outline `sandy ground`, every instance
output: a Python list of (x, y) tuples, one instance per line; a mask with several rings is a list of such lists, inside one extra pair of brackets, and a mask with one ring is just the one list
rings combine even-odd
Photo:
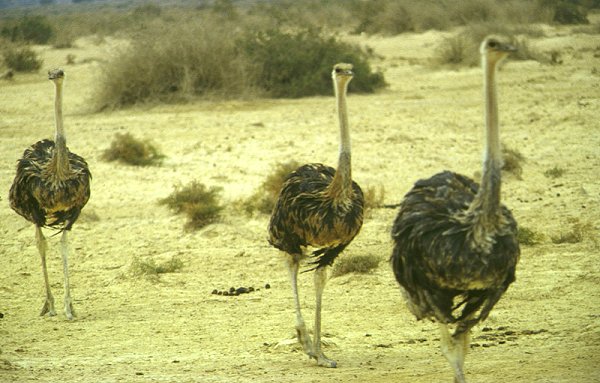
[[(193, 233), (183, 231), (184, 220), (156, 203), (170, 193), (174, 184), (194, 180), (222, 187), (226, 204), (251, 195), (276, 163), (291, 159), (336, 165), (338, 134), (333, 97), (243, 102), (197, 102), (185, 105), (144, 107), (97, 114), (87, 112), (100, 62), (110, 59), (111, 45), (81, 40), (77, 48), (62, 50), (40, 47), (45, 69), (64, 64), (67, 53), (76, 55), (76, 64), (66, 66), (65, 118), (69, 148), (87, 159), (93, 174), (92, 197), (71, 234), (71, 283), (77, 320), (67, 321), (62, 310), (62, 273), (58, 237), (49, 237), (49, 271), (59, 316), (39, 317), (44, 292), (33, 226), (10, 210), (7, 199), (17, 160), (30, 143), (53, 136), (52, 84), (40, 73), (17, 76), (13, 82), (0, 82), (0, 278), (0, 382), (451, 382), (451, 371), (439, 349), (439, 336), (435, 324), (416, 321), (405, 307), (387, 262), (392, 249), (389, 233), (395, 209), (371, 209), (358, 236), (345, 253), (370, 254), (381, 258), (380, 268), (368, 275), (351, 274), (331, 279), (325, 291), (323, 318), (326, 355), (338, 361), (338, 369), (319, 368), (292, 344), (279, 343), (294, 336), (294, 315), (291, 290), (280, 254), (266, 243), (267, 216), (247, 217), (229, 206), (220, 222)], [(509, 62), (499, 74), (502, 141), (525, 156), (521, 181), (511, 174), (504, 177), (503, 198), (520, 224), (544, 235), (540, 244), (523, 247), (516, 280), (485, 323), (473, 331), (473, 346), (465, 364), (470, 382), (600, 382), (600, 271), (598, 233), (600, 226), (600, 85), (599, 36), (548, 28), (547, 36), (532, 41), (541, 51), (559, 50), (563, 65), (542, 65), (534, 61)], [(432, 70), (420, 64), (430, 56), (442, 33), (357, 39), (383, 57), (377, 64), (384, 72), (390, 88), (374, 95), (351, 95), (348, 100), (353, 144), (353, 177), (362, 187), (385, 187), (385, 204), (397, 204), (415, 181), (447, 168), (471, 176), (480, 171), (482, 128), (481, 70)], [(117, 132), (129, 132), (139, 138), (152, 138), (168, 157), (162, 167), (139, 168), (103, 162), (99, 157)], [(129, 276), (128, 271), (134, 257), (159, 261), (176, 257), (186, 264), (180, 272), (161, 275), (159, 282)], [(578, 222), (591, 228), (578, 244), (554, 244), (549, 238), (568, 231)], [(314, 306), (312, 278), (305, 274), (299, 280), (306, 320), (311, 324)], [(262, 287), (259, 291), (237, 297), (212, 296), (211, 291), (232, 286)], [(548, 178), (542, 173), (556, 166), (567, 170), (561, 178)]]

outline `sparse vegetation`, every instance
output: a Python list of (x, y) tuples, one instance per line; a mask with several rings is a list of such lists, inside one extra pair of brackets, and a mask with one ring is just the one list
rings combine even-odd
[(184, 227), (188, 230), (196, 230), (215, 222), (219, 219), (221, 211), (225, 208), (219, 202), (220, 193), (222, 189), (218, 187), (207, 188), (204, 184), (193, 180), (191, 183), (185, 186), (177, 185), (174, 186), (174, 191), (166, 198), (159, 200), (159, 204), (167, 206), (176, 213), (184, 213), (188, 219)]
[(96, 96), (97, 109), (123, 107), (143, 102), (154, 101), (170, 102), (184, 100), (193, 96), (216, 96), (241, 98), (249, 94), (254, 94), (253, 79), (250, 69), (245, 60), (236, 53), (234, 44), (235, 32), (230, 30), (230, 26), (214, 21), (206, 20), (202, 23), (167, 25), (161, 23), (137, 37), (131, 45), (121, 50), (112, 61), (103, 67), (101, 86)]
[(502, 170), (513, 174), (519, 179), (522, 179), (522, 167), (521, 163), (525, 161), (524, 157), (517, 149), (513, 149), (504, 145), (502, 148), (502, 152), (504, 164), (503, 165)]
[(359, 92), (371, 92), (385, 85), (382, 73), (373, 73), (368, 63), (368, 54), (357, 46), (341, 42), (318, 31), (283, 32), (276, 30), (257, 32), (232, 27), (227, 21), (207, 20), (200, 22), (192, 21), (175, 26), (158, 20), (149, 30), (141, 33), (109, 63), (103, 69), (101, 85), (96, 96), (97, 109), (122, 107), (149, 101), (160, 101), (165, 102), (183, 100), (198, 96), (230, 98), (242, 98), (259, 94), (274, 97), (298, 97), (322, 94), (332, 94), (330, 74), (332, 65), (340, 61), (346, 61), (354, 64), (356, 76), (349, 88)]
[(102, 157), (105, 161), (118, 161), (125, 164), (140, 166), (157, 165), (161, 163), (165, 156), (148, 140), (143, 141), (135, 138), (129, 133), (116, 133), (110, 147), (103, 152)]
[(561, 177), (565, 174), (566, 170), (565, 169), (554, 166), (553, 168), (549, 169), (544, 172), (544, 176), (554, 179)]
[(41, 15), (27, 15), (19, 19), (10, 21), (0, 29), (0, 36), (1, 36), (13, 42), (25, 42), (37, 44), (47, 44), (54, 35), (54, 29), (46, 17)]
[(427, 0), (418, 2), (407, 0), (377, 0), (365, 2), (357, 2), (350, 17), (358, 21), (354, 30), (355, 33), (362, 33), (395, 34), (413, 31), (419, 32), (431, 29), (446, 30), (456, 27), (482, 23), (496, 22), (503, 25), (513, 25), (549, 22), (553, 19), (554, 5), (544, 5), (534, 1), (529, 2), (512, 0), (500, 2), (492, 0), (465, 0), (443, 1)]
[(543, 235), (529, 228), (523, 226), (519, 226), (517, 236), (518, 242), (523, 245), (532, 246), (539, 243), (544, 239)]
[(270, 214), (274, 207), (283, 184), (287, 176), (293, 171), (297, 169), (300, 165), (297, 161), (291, 159), (290, 161), (276, 164), (271, 173), (269, 173), (261, 185), (254, 194), (242, 203), (245, 211), (250, 214), (256, 211), (265, 214)]
[(518, 51), (510, 53), (510, 59), (517, 60), (532, 60), (544, 63), (550, 62), (550, 58), (544, 56), (542, 53), (531, 47), (527, 36), (533, 35), (536, 36), (542, 33), (538, 28), (531, 26), (527, 27), (519, 26), (507, 26), (495, 23), (474, 23), (467, 26), (452, 36), (445, 38), (436, 47), (432, 61), (433, 66), (441, 65), (460, 66), (477, 66), (480, 62), (479, 46), (481, 42), (487, 35), (494, 34), (507, 37), (512, 45), (516, 47)]
[(174, 273), (182, 269), (184, 265), (183, 261), (176, 257), (172, 257), (168, 260), (161, 262), (157, 262), (151, 258), (134, 257), (129, 268), (129, 275), (133, 277), (144, 277), (151, 280), (156, 281), (158, 280), (161, 274), (170, 273)]
[(44, 61), (30, 48), (26, 46), (17, 48), (18, 47), (13, 47), (5, 48), (3, 52), (4, 64), (9, 68), (17, 72), (34, 72), (40, 69)]
[(588, 222), (584, 223), (579, 221), (580, 220), (574, 219), (572, 225), (571, 230), (564, 232), (551, 236), (551, 241), (555, 244), (570, 243), (570, 244), (582, 242), (587, 236), (591, 236), (594, 230), (592, 224)]
[(374, 255), (347, 255), (338, 258), (332, 269), (332, 277), (337, 277), (351, 273), (356, 273), (365, 274), (375, 270), (379, 266), (381, 259)]
[(587, 18), (587, 8), (590, 3), (583, 0), (541, 0), (542, 3), (553, 10), (553, 21), (559, 24), (588, 24), (589, 22)]
[(385, 189), (383, 185), (378, 186), (380, 187), (369, 186), (363, 191), (364, 197), (364, 205), (365, 209), (372, 209), (382, 207), (385, 195)]

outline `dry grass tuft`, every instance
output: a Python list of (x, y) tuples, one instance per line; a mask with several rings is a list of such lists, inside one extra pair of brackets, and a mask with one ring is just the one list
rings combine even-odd
[(379, 266), (381, 259), (374, 255), (345, 255), (345, 256), (337, 258), (332, 270), (332, 277), (338, 277), (346, 274), (353, 273), (365, 274), (375, 270)]
[(544, 236), (540, 233), (536, 232), (531, 229), (527, 228), (528, 227), (519, 226), (517, 236), (518, 242), (523, 245), (531, 246), (535, 245), (539, 243), (543, 240)]
[(373, 186), (369, 186), (363, 191), (364, 197), (364, 205), (365, 209), (374, 209), (382, 207), (384, 201), (385, 195), (385, 188), (382, 184), (378, 187)]
[(508, 59), (517, 60), (532, 60), (544, 63), (550, 63), (550, 59), (537, 50), (531, 47), (528, 38), (530, 36), (539, 36), (544, 34), (538, 27), (532, 26), (510, 26), (491, 22), (486, 23), (476, 23), (470, 24), (454, 35), (443, 39), (436, 47), (432, 61), (432, 66), (450, 66), (454, 67), (467, 66), (476, 66), (480, 64), (480, 58), (479, 47), (484, 38), (489, 35), (496, 35), (505, 36), (510, 43), (517, 48), (516, 52), (511, 53)]
[(125, 164), (138, 166), (159, 165), (165, 157), (149, 140), (141, 141), (135, 138), (129, 133), (122, 134), (117, 133), (111, 143), (110, 147), (105, 150), (102, 155), (102, 159), (106, 161), (118, 161)]
[(545, 171), (544, 174), (547, 178), (550, 178), (555, 179), (563, 176), (566, 172), (566, 170), (565, 169), (554, 166), (554, 167)]
[(186, 230), (196, 230), (215, 222), (219, 219), (221, 211), (225, 208), (219, 202), (220, 193), (222, 189), (218, 187), (207, 188), (204, 184), (193, 180), (191, 183), (185, 186), (175, 185), (172, 193), (166, 198), (159, 200), (159, 204), (166, 205), (176, 213), (183, 213), (187, 216), (188, 220), (185, 226)]
[(183, 261), (175, 257), (173, 257), (166, 261), (157, 263), (153, 258), (146, 258), (134, 257), (128, 271), (128, 275), (135, 277), (143, 277), (157, 282), (161, 274), (169, 273), (173, 273), (183, 269), (184, 265)]
[(516, 176), (520, 181), (522, 178), (522, 167), (521, 163), (525, 161), (524, 157), (517, 149), (513, 149), (506, 146), (502, 146), (502, 153), (504, 162), (502, 170), (510, 173)]
[(551, 241), (555, 244), (569, 243), (570, 244), (582, 242), (588, 236), (593, 238), (594, 229), (591, 223), (587, 222), (586, 223), (580, 222), (577, 218), (573, 222), (571, 230), (566, 232), (560, 233), (557, 235), (551, 236)]
[(291, 161), (276, 164), (271, 173), (268, 174), (266, 178), (256, 192), (246, 200), (241, 203), (245, 211), (249, 214), (251, 214), (256, 211), (265, 214), (270, 214), (274, 207), (286, 177), (301, 165), (295, 160), (289, 160)]

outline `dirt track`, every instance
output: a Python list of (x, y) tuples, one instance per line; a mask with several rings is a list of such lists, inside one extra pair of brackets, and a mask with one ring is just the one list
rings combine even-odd
[[(294, 344), (277, 346), (281, 340), (293, 338), (293, 304), (287, 275), (279, 254), (266, 243), (267, 215), (249, 218), (229, 207), (222, 221), (192, 234), (183, 231), (184, 220), (155, 203), (172, 191), (172, 184), (197, 181), (224, 187), (223, 200), (230, 202), (251, 195), (275, 163), (293, 158), (300, 162), (324, 162), (335, 166), (337, 151), (337, 127), (333, 97), (245, 102), (201, 102), (180, 106), (141, 107), (112, 113), (91, 114), (86, 111), (99, 60), (110, 59), (110, 44), (96, 46), (83, 39), (76, 48), (61, 51), (39, 46), (47, 69), (64, 63), (67, 54), (75, 53), (77, 65), (66, 66), (65, 122), (69, 148), (87, 159), (93, 174), (92, 197), (71, 234), (71, 283), (77, 319), (69, 323), (62, 312), (50, 319), (37, 316), (43, 300), (43, 284), (32, 226), (9, 209), (7, 196), (17, 160), (26, 146), (53, 135), (52, 86), (42, 73), (19, 76), (12, 82), (0, 82), (0, 313), (0, 382), (451, 382), (451, 371), (440, 351), (436, 325), (415, 321), (405, 306), (386, 261), (392, 251), (388, 233), (396, 211), (376, 209), (367, 214), (363, 230), (347, 250), (347, 254), (373, 254), (383, 259), (379, 268), (369, 276), (352, 274), (332, 279), (325, 290), (323, 320), (327, 355), (338, 361), (338, 369), (317, 368)], [(469, 382), (600, 382), (600, 270), (598, 236), (600, 224), (600, 89), (598, 36), (570, 33), (568, 29), (548, 29), (548, 36), (534, 41), (534, 46), (544, 51), (559, 49), (564, 64), (552, 66), (529, 61), (508, 63), (499, 75), (502, 142), (524, 154), (522, 181), (508, 174), (504, 179), (502, 198), (520, 224), (544, 235), (541, 244), (523, 247), (516, 281), (483, 325), (474, 329), (472, 349), (465, 364)], [(361, 186), (385, 187), (385, 203), (397, 203), (416, 180), (446, 168), (471, 176), (480, 169), (482, 125), (481, 76), (479, 68), (433, 71), (422, 65), (442, 36), (438, 32), (389, 38), (359, 38), (380, 53), (389, 89), (375, 95), (350, 95), (348, 102), (353, 143), (353, 176)], [(102, 162), (99, 157), (116, 132), (129, 132), (137, 137), (152, 138), (168, 157), (162, 167), (137, 168)], [(158, 282), (129, 277), (128, 270), (134, 256), (163, 260), (176, 256), (186, 264), (181, 272), (163, 275)], [(58, 310), (62, 307), (62, 270), (57, 237), (49, 237), (49, 270)], [(567, 232), (578, 222), (590, 228), (579, 244), (553, 244), (550, 237)], [(312, 278), (305, 274), (299, 282), (307, 320), (312, 318), (313, 299)], [(264, 287), (259, 291), (237, 297), (214, 296), (211, 291), (232, 286)], [(553, 180), (542, 173), (556, 166), (567, 170), (563, 176)]]

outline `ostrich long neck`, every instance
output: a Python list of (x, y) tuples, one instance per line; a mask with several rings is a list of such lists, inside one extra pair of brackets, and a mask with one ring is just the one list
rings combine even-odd
[(346, 105), (346, 95), (348, 82), (344, 81), (342, 85), (337, 81), (335, 81), (335, 92), (340, 129), (340, 141), (338, 165), (334, 178), (330, 186), (330, 189), (334, 198), (344, 199), (349, 198), (352, 190), (351, 159), (351, 148)]
[(55, 121), (56, 125), (55, 142), (55, 148), (52, 161), (57, 178), (62, 179), (70, 172), (70, 166), (63, 124), (62, 107), (62, 83), (58, 82), (55, 85)]
[(486, 144), (484, 155), (483, 171), (482, 178), (479, 190), (471, 206), (471, 210), (478, 212), (481, 219), (480, 223), (490, 229), (494, 227), (499, 218), (501, 179), (501, 172), (502, 162), (499, 132), (497, 97), (495, 80), (496, 68), (496, 62), (488, 60), (484, 56), (482, 61), (484, 72), (485, 112)]

